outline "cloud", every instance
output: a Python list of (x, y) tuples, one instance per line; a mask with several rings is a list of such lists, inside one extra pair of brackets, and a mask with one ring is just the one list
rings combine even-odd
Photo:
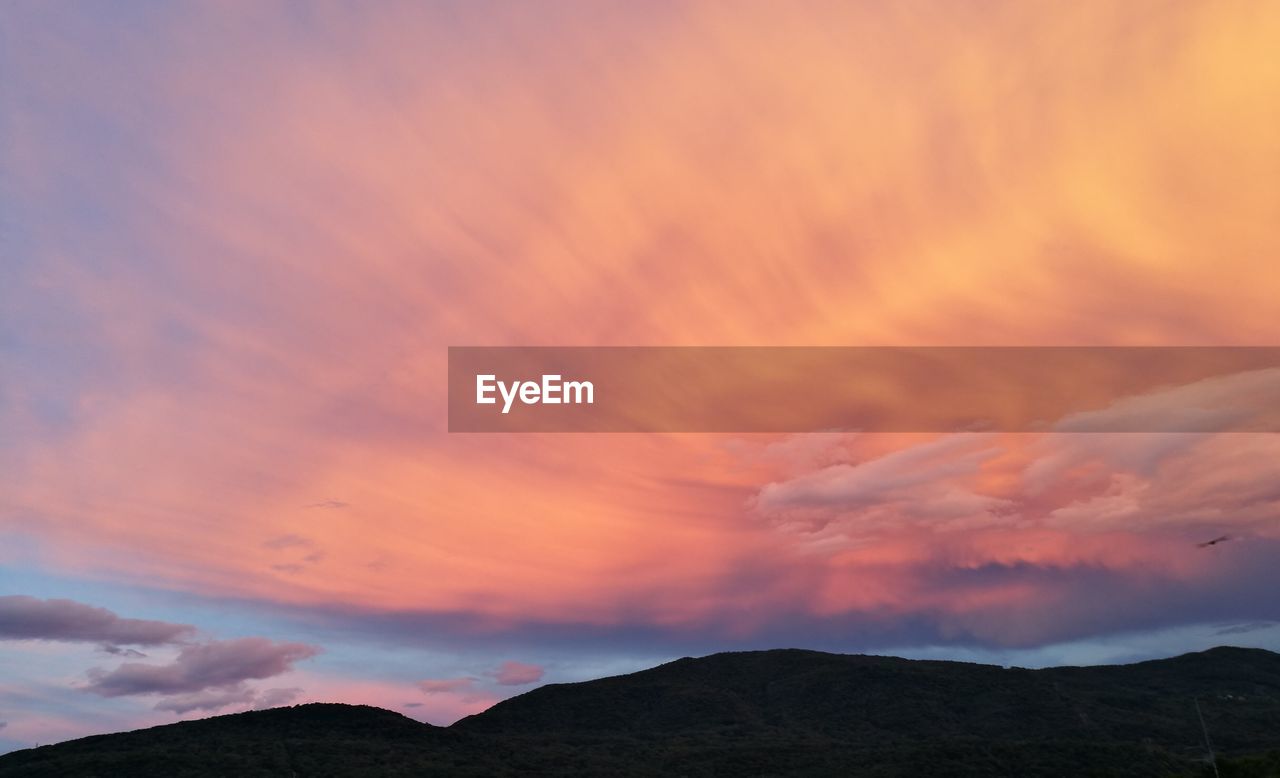
[(189, 693), (169, 695), (154, 706), (155, 710), (168, 711), (181, 715), (195, 710), (216, 711), (232, 705), (246, 705), (255, 701), (257, 692), (243, 684), (238, 684), (230, 687)]
[(967, 433), (946, 436), (886, 453), (871, 454), (859, 462), (836, 464), (763, 485), (752, 504), (756, 513), (769, 519), (777, 529), (797, 535), (808, 548), (841, 547), (897, 532), (907, 526), (945, 531), (973, 530), (1008, 523), (1013, 504), (1004, 495), (984, 493), (980, 477), (984, 467), (1002, 454), (996, 435)]
[(511, 686), (529, 684), (541, 680), (544, 674), (544, 668), (539, 665), (523, 663), (514, 661), (506, 661), (501, 664), (492, 674), (497, 684)]
[(277, 643), (258, 636), (224, 641), (216, 641), (184, 647), (172, 663), (161, 665), (127, 662), (110, 671), (93, 669), (86, 690), (105, 697), (147, 694), (193, 694), (209, 689), (229, 689), (246, 680), (269, 678), (291, 670), (295, 662), (315, 656), (320, 649), (301, 643)]
[(1280, 396), (1280, 368), (1269, 368), (1213, 377), (1163, 390), (1118, 400), (1105, 409), (1073, 414), (1055, 424), (1054, 429), (1064, 432), (1091, 432), (1112, 430), (1160, 432), (1166, 430), (1187, 433), (1248, 430), (1271, 431), (1276, 429), (1276, 398)]
[(1214, 636), (1220, 636), (1244, 634), (1265, 630), (1277, 626), (1277, 622), (1261, 621), (1252, 622), (1225, 627), (1214, 632)]
[(475, 689), (475, 679), (468, 677), (447, 679), (428, 679), (418, 682), (417, 686), (426, 694), (452, 694), (469, 692)]
[(309, 504), (304, 507), (316, 509), (342, 509), (349, 507), (349, 503), (337, 500), (329, 499)]
[(312, 539), (296, 534), (290, 533), (271, 538), (261, 544), (265, 548), (275, 550), (283, 550), (293, 548), (311, 548), (316, 544)]
[(485, 701), (492, 702), (490, 694), (480, 687), (475, 677), (458, 677), (443, 679), (428, 679), (419, 681), (416, 685), (424, 694), (438, 701), (445, 701), (469, 705)]
[(268, 565), (271, 570), (289, 575), (296, 575), (302, 573), (311, 565), (317, 564), (325, 558), (325, 552), (317, 548), (317, 543), (310, 538), (293, 533), (289, 533), (269, 539), (261, 544), (263, 548), (286, 552), (293, 551), (293, 555), (297, 561), (289, 562), (279, 562)]
[(173, 643), (194, 636), (195, 626), (158, 621), (123, 618), (106, 609), (64, 599), (41, 599), (24, 595), (0, 595), (0, 639), (34, 639), (76, 642), (100, 642), (107, 646), (132, 645), (154, 646)]
[(109, 644), (103, 644), (98, 647), (98, 650), (111, 655), (120, 656), (128, 658), (146, 658), (147, 654), (137, 650)]
[[(912, 640), (1011, 646), (1088, 637), (1123, 629), (1274, 617), (1275, 609), (1260, 594), (1278, 583), (1277, 574), (1262, 561), (1280, 539), (1274, 520), (1280, 504), (1273, 464), (1280, 455), (1280, 440), (1268, 433), (1069, 433), (1056, 430), (1040, 434), (933, 437), (885, 453), (851, 440), (852, 463), (831, 465), (766, 483), (753, 506), (808, 567), (807, 575), (790, 577), (812, 594), (797, 594), (792, 608), (810, 614), (795, 629), (816, 636), (823, 616), (845, 623), (865, 641), (880, 632), (897, 633), (904, 644)], [(1117, 403), (1124, 413), (1192, 406), (1230, 405), (1237, 393), (1256, 405), (1258, 392), (1270, 392), (1275, 384), (1271, 374), (1251, 374), (1154, 393)], [(776, 634), (788, 620), (778, 609), (760, 620), (760, 634)], [(1205, 551), (1196, 543), (1225, 533), (1242, 542)], [(768, 572), (750, 578), (770, 580)]]
[(296, 687), (274, 688), (262, 691), (257, 697), (254, 707), (261, 709), (284, 706), (291, 703), (304, 693), (303, 689)]
[(769, 483), (760, 490), (757, 506), (766, 511), (794, 507), (853, 507), (869, 505), (908, 491), (945, 480), (972, 474), (995, 453), (990, 444), (993, 436), (981, 434), (958, 434), (944, 437), (932, 442), (904, 449), (858, 464), (837, 464), (781, 482)]
[(181, 715), (195, 710), (210, 711), (217, 711), (230, 706), (251, 706), (255, 709), (265, 709), (287, 705), (299, 697), (305, 690), (295, 687), (270, 689), (259, 691), (242, 682), (223, 688), (209, 689), (197, 692), (165, 695), (163, 699), (154, 706), (155, 710), (168, 711)]

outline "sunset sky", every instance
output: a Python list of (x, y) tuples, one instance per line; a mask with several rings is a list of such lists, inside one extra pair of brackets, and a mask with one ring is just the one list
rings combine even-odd
[[(628, 672), (688, 654), (784, 646), (1034, 665), (1127, 661), (1234, 643), (1280, 650), (1280, 437), (1273, 434), (520, 434), (449, 434), (446, 422), (448, 346), (1280, 345), (1280, 4), (1269, 2), (609, 2), (147, 3), (10, 0), (0, 7), (0, 751), (187, 718), (309, 700), (371, 703), (442, 725), (537, 685)], [(1204, 388), (1173, 388), (1132, 401), (1159, 405)]]

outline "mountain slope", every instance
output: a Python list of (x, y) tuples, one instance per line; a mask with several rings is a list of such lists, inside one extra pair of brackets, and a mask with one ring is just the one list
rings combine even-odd
[(157, 775), (499, 775), (524, 774), (706, 775), (1208, 775), (1195, 703), (1198, 698), (1216, 748), (1226, 756), (1222, 775), (1279, 775), (1280, 757), (1252, 756), (1280, 746), (1280, 655), (1260, 650), (1221, 648), (1171, 659), (1121, 666), (1028, 670), (969, 664), (787, 650), (729, 653), (676, 661), (634, 674), (580, 683), (546, 685), (445, 728), (429, 726), (388, 711), (361, 706), (317, 704), (217, 717), (116, 735), (98, 736), (0, 757), (0, 776)]
[(399, 762), (404, 754), (445, 766), (452, 764), (454, 738), (445, 729), (418, 722), (394, 712), (370, 706), (319, 703), (214, 717), (123, 733), (95, 736), (0, 756), (0, 775), (82, 776), (278, 776), (343, 773), (337, 768), (348, 764), (370, 769)]
[(506, 701), (453, 725), (462, 731), (516, 734), (570, 732), (654, 733), (782, 730), (859, 739), (910, 738), (926, 732), (932, 737), (976, 737), (996, 739), (1077, 738), (1092, 740), (1143, 740), (1196, 744), (1201, 737), (1193, 705), (1200, 696), (1208, 717), (1230, 723), (1219, 736), (1223, 748), (1246, 747), (1272, 730), (1251, 725), (1280, 723), (1280, 655), (1253, 649), (1220, 648), (1207, 652), (1125, 666), (1068, 667), (1031, 670), (976, 664), (786, 650), (719, 654), (699, 659), (684, 659), (641, 672), (577, 684), (551, 684)]

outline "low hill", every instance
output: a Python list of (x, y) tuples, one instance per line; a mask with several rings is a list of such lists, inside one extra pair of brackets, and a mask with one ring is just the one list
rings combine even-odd
[(677, 661), (634, 674), (574, 684), (551, 684), (521, 695), (447, 728), (433, 727), (384, 710), (362, 706), (316, 704), (216, 717), (120, 734), (93, 737), (0, 756), (0, 776), (367, 775), (708, 775), (1211, 776), (1196, 708), (1198, 699), (1225, 777), (1280, 775), (1280, 654), (1250, 649), (1220, 648), (1170, 659), (1120, 666), (1007, 669), (986, 665), (788, 650), (730, 653)]

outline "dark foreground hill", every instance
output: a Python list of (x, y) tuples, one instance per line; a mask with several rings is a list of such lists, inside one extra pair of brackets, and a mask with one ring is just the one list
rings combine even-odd
[(1280, 776), (1280, 655), (1261, 650), (1223, 648), (1135, 665), (1037, 670), (789, 650), (719, 654), (699, 659), (684, 659), (634, 674), (582, 683), (547, 685), (444, 728), (422, 724), (388, 711), (364, 706), (317, 704), (223, 716), (126, 733), (98, 736), (0, 756), (1, 776), (117, 776), (560, 775), (1175, 776), (1212, 776), (1196, 709), (1197, 698), (1219, 759), (1221, 776)]

